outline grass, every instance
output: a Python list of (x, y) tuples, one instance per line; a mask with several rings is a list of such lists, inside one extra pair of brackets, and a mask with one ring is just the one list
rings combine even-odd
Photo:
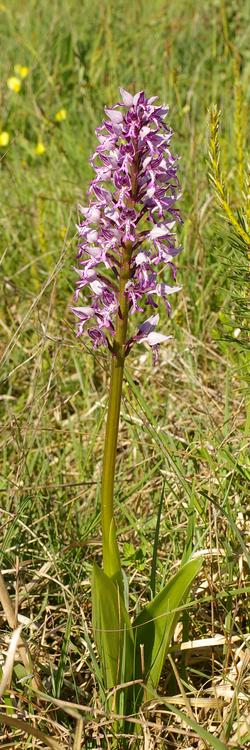
[[(247, 162), (247, 112), (249, 108), (249, 4), (211, 0), (206, 3), (156, 0), (154, 4), (140, 0), (125, 5), (124, 0), (40, 2), (30, 0), (22, 5), (13, 0), (0, 5), (1, 53), (1, 130), (10, 133), (10, 144), (1, 148), (1, 254), (2, 258), (1, 343), (1, 502), (2, 520), (1, 567), (13, 605), (23, 619), (23, 633), (44, 689), (38, 699), (26, 680), (20, 660), (16, 659), (10, 689), (6, 691), (1, 714), (1, 748), (53, 747), (53, 738), (61, 748), (124, 747), (124, 738), (112, 737), (112, 726), (98, 699), (99, 672), (92, 641), (90, 601), (90, 576), (93, 559), (100, 560), (99, 490), (108, 377), (107, 355), (93, 354), (84, 339), (77, 341), (70, 311), (74, 282), (76, 204), (83, 200), (92, 171), (87, 161), (95, 142), (94, 129), (102, 118), (103, 106), (116, 101), (118, 86), (158, 95), (170, 105), (169, 120), (175, 131), (175, 151), (181, 155), (180, 170), (184, 223), (180, 238), (184, 248), (177, 273), (184, 289), (176, 301), (169, 329), (175, 337), (153, 370), (150, 353), (138, 346), (128, 361), (123, 401), (117, 472), (117, 519), (123, 563), (130, 581), (132, 612), (138, 596), (144, 598), (149, 576), (157, 591), (190, 550), (205, 549), (205, 566), (183, 615), (182, 631), (178, 630), (155, 704), (134, 721), (139, 726), (138, 747), (208, 748), (208, 738), (198, 734), (201, 727), (233, 749), (250, 746), (250, 733), (247, 700), (249, 684), (247, 596), (249, 592), (248, 559), (249, 434), (246, 430), (247, 383), (242, 374), (242, 350), (223, 336), (223, 324), (231, 304), (235, 246), (228, 235), (219, 230), (214, 197), (208, 178), (208, 109), (215, 103), (221, 110), (221, 164), (233, 196), (233, 207), (236, 212), (239, 141), (236, 124), (239, 83), (243, 94), (242, 124), (244, 154)], [(18, 94), (9, 90), (6, 84), (17, 63), (30, 68)], [(3, 611), (1, 618), (2, 663), (12, 634)], [(67, 119), (57, 122), (54, 115), (65, 108)], [(43, 143), (45, 151), (37, 155), (37, 143)], [(31, 736), (34, 731), (50, 737)]]

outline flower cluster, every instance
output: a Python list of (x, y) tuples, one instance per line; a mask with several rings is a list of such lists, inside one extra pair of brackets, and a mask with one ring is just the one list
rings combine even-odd
[(121, 313), (119, 299), (120, 279), (123, 271), (124, 255), (129, 259), (129, 273), (124, 289), (129, 315), (150, 307), (152, 314), (125, 343), (127, 353), (134, 341), (147, 341), (153, 348), (168, 337), (154, 331), (160, 317), (156, 312), (159, 300), (163, 298), (168, 314), (170, 310), (169, 296), (182, 288), (174, 284), (166, 283), (165, 270), (169, 271), (174, 283), (176, 271), (173, 260), (181, 249), (177, 244), (174, 228), (180, 217), (175, 205), (180, 193), (176, 170), (176, 160), (168, 148), (173, 131), (164, 123), (168, 108), (154, 105), (156, 97), (146, 98), (143, 91), (133, 95), (120, 88), (122, 101), (110, 109), (105, 110), (107, 117), (96, 131), (99, 143), (91, 160), (96, 175), (89, 188), (90, 203), (87, 207), (78, 207), (84, 219), (78, 226), (79, 238), (79, 266), (76, 270), (79, 276), (76, 285), (76, 301), (80, 293), (87, 287), (89, 296), (87, 305), (71, 308), (78, 319), (78, 336), (86, 330), (92, 340), (94, 347), (103, 344), (112, 349), (112, 340), (115, 335), (115, 321)]

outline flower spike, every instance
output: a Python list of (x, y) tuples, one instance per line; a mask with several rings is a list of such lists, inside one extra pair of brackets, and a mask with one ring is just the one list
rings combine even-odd
[[(106, 117), (96, 133), (99, 142), (91, 161), (95, 174), (88, 191), (90, 198), (88, 206), (78, 208), (84, 219), (78, 226), (79, 238), (79, 265), (75, 296), (77, 301), (80, 293), (87, 288), (89, 293), (85, 305), (71, 308), (78, 319), (78, 336), (87, 331), (94, 347), (105, 345), (112, 351), (116, 328), (115, 320), (121, 315), (119, 291), (119, 281), (122, 277), (125, 255), (126, 259), (126, 283), (122, 286), (128, 309), (128, 320), (133, 313), (144, 312), (149, 307), (152, 313), (157, 310), (160, 298), (164, 300), (168, 315), (170, 311), (169, 295), (180, 290), (180, 286), (167, 283), (171, 277), (175, 281), (176, 270), (173, 260), (181, 250), (176, 241), (175, 226), (181, 219), (175, 204), (180, 196), (180, 190), (177, 174), (177, 160), (168, 149), (173, 131), (164, 123), (168, 112), (167, 107), (154, 105), (156, 97), (146, 98), (143, 90), (134, 95), (120, 88), (121, 102), (105, 110)], [(125, 354), (129, 351), (134, 342), (147, 342), (153, 349), (170, 337), (154, 331), (159, 315), (153, 314), (124, 342)]]

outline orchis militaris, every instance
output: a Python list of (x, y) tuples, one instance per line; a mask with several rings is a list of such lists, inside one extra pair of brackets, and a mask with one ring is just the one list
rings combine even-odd
[[(145, 607), (138, 620), (139, 636), (135, 620), (133, 632), (123, 598), (123, 581), (115, 529), (113, 508), (114, 480), (124, 361), (135, 342), (150, 344), (156, 360), (159, 345), (171, 337), (155, 330), (159, 320), (158, 307), (159, 300), (163, 299), (168, 315), (170, 310), (169, 296), (182, 288), (174, 283), (176, 272), (174, 261), (181, 249), (178, 245), (174, 228), (181, 219), (175, 204), (181, 193), (176, 171), (177, 160), (168, 148), (173, 132), (164, 122), (169, 108), (155, 105), (156, 96), (147, 99), (142, 91), (134, 96), (120, 88), (121, 102), (106, 111), (106, 118), (96, 132), (99, 143), (91, 160), (96, 175), (89, 188), (89, 206), (79, 208), (84, 220), (77, 226), (80, 235), (78, 279), (76, 286), (76, 301), (82, 291), (87, 304), (71, 308), (78, 319), (78, 335), (87, 333), (94, 347), (106, 346), (112, 354), (111, 377), (104, 449), (101, 500), (103, 555), (103, 572), (95, 565), (92, 590), (94, 632), (102, 665), (105, 687), (109, 688), (121, 682), (143, 678), (149, 687), (157, 687), (167, 648), (176, 619), (170, 607), (178, 607), (186, 594), (201, 563), (194, 559), (182, 568), (150, 605), (150, 611)], [(171, 618), (164, 618), (164, 625), (155, 626), (149, 635), (146, 623), (159, 616), (163, 606)], [(132, 314), (144, 313), (148, 307), (150, 315), (130, 331)], [(148, 650), (142, 665), (140, 657), (142, 643)], [(138, 706), (138, 686), (134, 703)], [(131, 708), (131, 695), (127, 703)]]
[(174, 228), (176, 220), (180, 222), (180, 216), (175, 204), (180, 193), (176, 170), (176, 161), (168, 147), (173, 133), (165, 123), (168, 107), (154, 106), (155, 97), (146, 100), (144, 93), (140, 92), (134, 96), (121, 89), (122, 102), (106, 110), (107, 117), (96, 132), (99, 143), (91, 160), (96, 176), (89, 187), (90, 203), (88, 207), (80, 207), (84, 220), (78, 227), (80, 237), (79, 252), (80, 264), (76, 295), (87, 286), (91, 292), (90, 304), (72, 309), (79, 319), (78, 330), (79, 336), (86, 330), (95, 347), (104, 344), (115, 354), (115, 341), (117, 330), (115, 319), (117, 314), (125, 327), (124, 319), (133, 314), (149, 306), (154, 312), (139, 328), (136, 333), (128, 338), (124, 329), (123, 351), (126, 355), (135, 341), (146, 341), (154, 348), (169, 337), (154, 331), (160, 317), (155, 312), (160, 297), (165, 301), (167, 312), (170, 311), (169, 296), (181, 288), (164, 282), (163, 270), (171, 270), (175, 280), (175, 268), (172, 259), (182, 250), (176, 243)]

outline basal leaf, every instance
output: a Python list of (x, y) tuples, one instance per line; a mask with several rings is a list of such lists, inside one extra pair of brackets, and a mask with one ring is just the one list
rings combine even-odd
[(133, 675), (134, 655), (134, 646), (133, 633), (128, 613), (118, 586), (94, 563), (93, 569), (92, 588), (92, 616), (94, 636), (100, 659), (104, 682), (106, 689), (110, 689), (118, 684), (130, 681)]
[[(163, 590), (141, 611), (134, 624), (136, 628), (136, 668), (135, 678), (143, 678), (147, 686), (147, 699), (151, 698), (149, 692), (157, 688), (168, 650), (176, 624), (180, 616), (180, 612), (176, 611), (185, 600), (187, 596), (193, 581), (200, 569), (202, 564), (202, 558), (198, 558), (189, 561), (184, 565), (180, 569), (170, 580)], [(140, 702), (142, 699), (142, 695), (140, 695)]]

